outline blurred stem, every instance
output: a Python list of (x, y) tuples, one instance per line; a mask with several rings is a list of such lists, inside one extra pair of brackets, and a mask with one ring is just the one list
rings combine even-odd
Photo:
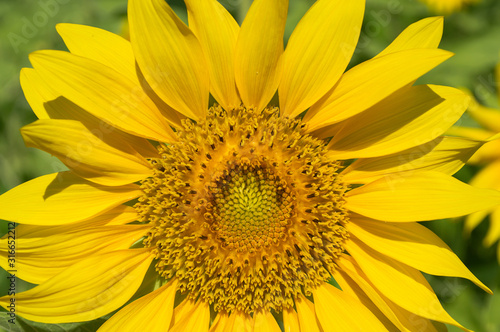
[(240, 0), (240, 4), (239, 6), (237, 16), (238, 14), (238, 21), (240, 25), (241, 25), (245, 17), (247, 12), (250, 7), (253, 0)]

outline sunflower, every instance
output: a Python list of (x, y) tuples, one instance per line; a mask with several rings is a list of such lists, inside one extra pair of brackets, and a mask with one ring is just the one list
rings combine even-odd
[[(30, 180), (0, 196), (0, 218), (18, 223), (15, 265), (19, 277), (39, 286), (15, 295), (16, 313), (30, 320), (51, 323), (90, 321), (118, 310), (98, 331), (332, 331), (441, 330), (446, 323), (461, 327), (443, 308), (421, 272), (467, 278), (490, 293), (439, 238), (416, 221), (461, 216), (500, 204), (500, 192), (470, 186), (451, 177), (485, 141), (441, 136), (465, 111), (469, 97), (458, 89), (433, 85), (413, 85), (416, 79), (453, 55), (437, 48), (442, 34), (442, 18), (427, 18), (408, 27), (381, 54), (344, 72), (354, 51), (364, 14), (364, 1), (318, 0), (300, 21), (284, 50), (283, 39), (288, 1), (254, 0), (241, 28), (216, 0), (186, 0), (190, 27), (186, 26), (163, 0), (129, 0), (128, 13), (131, 41), (94, 27), (66, 24), (56, 26), (70, 52), (40, 51), (30, 55), (33, 68), (22, 69), (21, 82), (26, 97), (39, 119), (21, 130), (26, 144), (56, 155), (70, 170)], [(151, 290), (140, 296), (137, 291), (152, 272)], [(8, 255), (2, 244), (2, 266), (7, 269)], [(11, 298), (3, 296), (0, 305), (7, 307)]]
[(419, 0), (426, 4), (429, 9), (437, 13), (444, 14), (449, 14), (463, 10), (465, 6), (471, 5), (479, 2), (481, 0)]
[[(477, 100), (473, 99), (468, 109), (468, 114), (483, 128), (473, 127), (464, 127), (456, 126), (451, 128), (447, 133), (473, 139), (489, 141), (476, 152), (467, 162), (469, 164), (484, 167), (471, 179), (470, 184), (479, 187), (500, 190), (500, 140), (498, 139), (500, 131), (500, 110), (481, 105)], [(491, 246), (500, 239), (500, 205), (491, 208), (476, 212), (466, 216), (465, 230), (468, 235), (483, 220), (489, 215), (490, 225), (488, 232), (484, 239), (483, 243), (487, 248)], [(500, 81), (500, 64), (497, 64), (496, 71), (497, 82)], [(500, 263), (500, 244), (497, 247), (497, 257)], [(500, 99), (500, 87), (498, 87), (498, 96)]]

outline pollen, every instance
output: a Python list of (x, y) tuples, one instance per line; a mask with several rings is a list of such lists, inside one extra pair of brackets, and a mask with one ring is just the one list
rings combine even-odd
[(209, 109), (206, 120), (196, 123), (190, 120), (183, 121), (183, 129), (177, 131), (178, 142), (160, 147), (160, 158), (150, 160), (155, 174), (141, 183), (143, 194), (135, 206), (141, 221), (152, 226), (144, 242), (145, 246), (153, 248), (156, 255), (156, 271), (167, 280), (175, 278), (179, 281), (178, 291), (192, 299), (206, 301), (216, 311), (252, 313), (261, 310), (274, 310), (278, 312), (294, 306), (295, 300), (302, 295), (310, 296), (313, 289), (329, 279), (336, 269), (336, 260), (344, 252), (343, 245), (348, 235), (344, 225), (349, 221), (343, 198), (347, 189), (339, 173), (343, 165), (330, 157), (325, 142), (307, 135), (300, 120), (281, 117), (277, 108), (267, 108), (260, 112), (242, 107), (227, 111), (216, 105)]

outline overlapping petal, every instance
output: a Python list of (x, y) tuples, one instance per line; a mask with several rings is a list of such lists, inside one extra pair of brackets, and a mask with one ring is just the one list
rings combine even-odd
[(349, 183), (367, 183), (389, 174), (401, 172), (436, 171), (446, 174), (452, 175), (464, 166), (466, 162), (486, 141), (454, 137), (445, 137), (441, 136), (431, 141), (415, 147), (392, 154), (380, 157), (358, 159), (342, 171), (343, 176), (343, 180)]
[(130, 29), (131, 42), (136, 60), (147, 81), (152, 88), (167, 104), (186, 116), (196, 120), (204, 118), (208, 104), (209, 90), (209, 74), (204, 53), (198, 40), (188, 27), (179, 19), (167, 3), (162, 0), (129, 0), (128, 5), (128, 14)]
[(204, 301), (200, 300), (194, 303), (190, 301), (183, 301), (186, 302), (184, 310), (184, 314), (180, 317), (175, 317), (176, 313), (174, 311), (175, 322), (168, 331), (175, 332), (191, 331), (196, 332), (208, 332), (209, 328), (210, 318), (210, 309), (208, 304)]
[(476, 187), (483, 188), (494, 188), (500, 190), (500, 160), (491, 163), (486, 166), (478, 172), (470, 182), (471, 185)]
[(147, 139), (130, 134), (112, 126), (86, 111), (71, 101), (65, 98), (43, 81), (38, 72), (31, 68), (22, 68), (20, 80), (25, 96), (31, 107), (39, 119), (63, 119), (80, 121), (84, 125), (91, 131), (103, 136), (110, 134), (113, 135), (119, 135), (121, 140), (145, 157), (158, 157), (158, 152)]
[(43, 119), (21, 128), (21, 132), (27, 146), (41, 149), (57, 157), (76, 174), (90, 181), (104, 185), (113, 186), (120, 186), (138, 181), (152, 175), (152, 168), (145, 158), (141, 156), (129, 146), (121, 140), (121, 136), (112, 134), (102, 135), (97, 131), (93, 132), (88, 129), (80, 122), (71, 120), (65, 120)]
[(500, 111), (496, 109), (490, 108), (480, 104), (473, 98), (470, 106), (468, 112), (472, 117), (476, 121), (483, 127), (491, 131), (496, 133), (500, 132)]
[(444, 61), (451, 57), (452, 53), (438, 49), (413, 49), (392, 53), (366, 61), (352, 68), (343, 75), (332, 90), (309, 109), (304, 118), (309, 124), (308, 130), (311, 131), (349, 118), (371, 107), (396, 91), (408, 85), (424, 74)]
[(177, 279), (173, 280), (161, 287), (129, 304), (115, 314), (99, 328), (98, 332), (115, 331), (168, 331), (173, 313), (174, 303), (176, 291)]
[(434, 172), (419, 172), (411, 175), (404, 172), (391, 174), (360, 187), (354, 189), (347, 193), (347, 199), (346, 207), (352, 211), (374, 219), (395, 222), (405, 222), (431, 220), (456, 217), (492, 207), (500, 204), (500, 192), (498, 191), (473, 187), (442, 173)]
[(189, 26), (198, 39), (208, 60), (210, 77), (210, 90), (213, 96), (223, 108), (227, 110), (239, 106), (241, 102), (236, 86), (235, 80), (234, 63), (235, 62), (234, 55), (237, 40), (240, 28), (238, 24), (227, 10), (217, 0), (186, 0), (186, 5), (188, 10)]
[[(123, 225), (101, 226), (99, 222), (89, 222), (83, 227), (78, 224), (75, 230), (68, 227), (52, 227), (41, 232), (36, 232), (26, 236), (22, 225), (17, 227), (16, 252), (16, 261), (17, 277), (35, 284), (40, 284), (60, 273), (65, 269), (74, 264), (89, 257), (118, 250), (127, 249), (144, 235), (150, 227), (146, 225)], [(4, 237), (0, 241), (0, 265), (7, 270), (6, 264), (8, 255), (7, 244), (8, 238)]]
[(288, 42), (283, 58), (283, 74), (279, 89), (280, 107), (282, 114), (295, 117), (317, 101), (331, 89), (343, 73), (351, 58), (360, 34), (365, 4), (365, 0), (353, 0), (349, 1), (337, 0), (318, 0), (309, 10), (294, 30)]
[(389, 299), (403, 308), (419, 316), (453, 325), (466, 330), (450, 316), (442, 307), (437, 297), (432, 289), (420, 272), (414, 269), (389, 258), (379, 254), (365, 245), (356, 243), (352, 241), (345, 242), (345, 247), (350, 254), (374, 286)]
[(323, 331), (350, 331), (354, 330), (365, 331), (386, 331), (384, 325), (365, 307), (355, 297), (344, 292), (326, 283), (315, 289), (313, 293), (315, 310)]
[(288, 8), (288, 0), (269, 1), (265, 0), (254, 0), (241, 27), (236, 46), (235, 55), (235, 78), (242, 101), (246, 107), (253, 107), (260, 111), (267, 105), (277, 90), (283, 70), (281, 58), (283, 51), (283, 38)]
[(374, 58), (382, 56), (392, 53), (404, 50), (432, 48), (437, 48), (441, 40), (443, 31), (443, 17), (428, 17), (430, 18), (425, 18), (408, 26), (394, 41)]
[(350, 256), (344, 255), (338, 259), (339, 271), (334, 276), (335, 279), (344, 292), (349, 293), (357, 297), (361, 303), (371, 311), (384, 325), (389, 331), (393, 330), (396, 328), (402, 331), (409, 331), (399, 319), (390, 306), (385, 300), (372, 286), (360, 270), (356, 270), (350, 260)]
[(94, 27), (76, 24), (69, 24), (65, 23), (56, 25), (57, 31), (62, 38), (69, 51), (73, 54), (94, 60), (124, 75), (132, 81), (139, 83), (137, 77), (134, 54), (129, 41), (120, 36), (102, 29)]
[(222, 332), (226, 330), (226, 327), (229, 322), (229, 315), (225, 312), (219, 312), (211, 323), (210, 329), (209, 332)]
[[(73, 265), (44, 283), (27, 291), (16, 294), (16, 313), (26, 318), (32, 320), (45, 323), (61, 323), (86, 321), (95, 319), (109, 313), (123, 305), (138, 289), (147, 270), (154, 257), (148, 249), (122, 250), (88, 258)], [(0, 304), (5, 308), (10, 301), (10, 296), (5, 296), (0, 299)]]
[(397, 305), (386, 297), (373, 285), (351, 256), (344, 255), (339, 259), (338, 263), (341, 268), (340, 274), (343, 276), (339, 281), (342, 287), (351, 287), (365, 293), (371, 300), (400, 331), (410, 331), (421, 330), (431, 332), (439, 332), (435, 327), (436, 322), (430, 320), (408, 311)]
[(254, 322), (253, 331), (258, 332), (256, 331), (269, 332), (281, 332), (281, 329), (278, 324), (276, 320), (270, 311), (261, 311), (256, 313), (255, 313), (253, 318)]
[(321, 332), (317, 322), (314, 304), (306, 298), (302, 296), (303, 297), (299, 297), (295, 300), (295, 304), (297, 309), (297, 316), (300, 327), (300, 331), (317, 332)]
[(60, 172), (39, 177), (24, 183), (14, 188), (0, 196), (0, 219), (26, 224), (46, 226), (67, 224), (85, 220), (93, 217), (141, 195), (139, 186), (134, 184), (112, 187), (102, 186), (85, 180), (69, 172)]
[(426, 273), (441, 276), (458, 277), (467, 278), (486, 291), (491, 293), (491, 291), (470, 272), (460, 260), (442, 240), (430, 230), (417, 223), (402, 223), (394, 224), (375, 221), (360, 217), (353, 217), (350, 222), (346, 227), (353, 236), (361, 241), (374, 250), (407, 265)]
[(30, 60), (43, 82), (52, 87), (64, 98), (69, 100), (101, 120), (126, 132), (142, 137), (165, 142), (176, 141), (175, 136), (169, 125), (153, 103), (136, 84), (124, 75), (96, 61), (61, 51), (38, 51), (30, 54)]
[(287, 332), (300, 331), (300, 328), (298, 316), (297, 312), (293, 308), (283, 309), (283, 317), (284, 331)]
[(90, 227), (98, 227), (108, 225), (125, 225), (138, 219), (138, 212), (133, 208), (126, 205), (120, 205), (100, 214), (93, 218), (87, 219), (81, 222), (55, 226), (43, 226), (23, 224), (17, 226), (16, 231), (17, 235), (24, 238), (41, 238), (52, 235), (55, 232), (68, 232)]
[(365, 158), (382, 156), (401, 151), (431, 141), (443, 133), (458, 120), (467, 108), (469, 97), (458, 89), (440, 86), (422, 85), (400, 90), (389, 97), (383, 100), (364, 112), (346, 120), (343, 126), (331, 141), (328, 146), (337, 159)]
[(249, 314), (243, 313), (239, 311), (235, 311), (228, 316), (227, 314), (223, 313), (222, 315), (219, 313), (210, 329), (210, 332), (229, 332), (233, 331), (250, 332), (254, 332), (253, 326), (253, 322), (252, 318)]
[(137, 67), (135, 57), (130, 42), (122, 37), (107, 31), (93, 27), (75, 24), (58, 24), (56, 27), (59, 34), (60, 34), (71, 53), (94, 60), (125, 75), (129, 79), (136, 84), (134, 92), (144, 95), (140, 98), (150, 98), (154, 101), (160, 112), (164, 115), (171, 125), (178, 127), (181, 125), (179, 113), (174, 110), (167, 105), (153, 92), (140, 71)]

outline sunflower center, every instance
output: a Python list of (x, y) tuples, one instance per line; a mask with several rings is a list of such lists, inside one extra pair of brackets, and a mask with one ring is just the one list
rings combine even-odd
[(223, 247), (239, 252), (251, 250), (258, 250), (263, 247), (268, 247), (285, 237), (286, 228), (292, 203), (292, 199), (287, 191), (286, 184), (269, 168), (243, 164), (224, 170), (224, 175), (216, 181), (216, 186), (210, 188), (211, 198), (214, 206), (207, 213), (207, 217), (213, 220), (211, 227)]
[(230, 312), (236, 310), (250, 313), (260, 310), (280, 310), (293, 306), (296, 298), (303, 295), (309, 296), (314, 288), (330, 278), (336, 268), (336, 260), (343, 251), (343, 243), (348, 235), (344, 227), (348, 221), (347, 212), (344, 206), (344, 195), (347, 189), (338, 173), (341, 164), (329, 157), (324, 142), (307, 135), (301, 121), (280, 117), (277, 109), (266, 108), (261, 113), (242, 107), (226, 112), (217, 105), (209, 109), (207, 119), (197, 124), (188, 120), (184, 122), (184, 129), (178, 131), (178, 142), (160, 147), (161, 158), (153, 159), (154, 175), (141, 183), (143, 194), (135, 206), (142, 222), (151, 224), (151, 230), (144, 242), (145, 246), (153, 249), (156, 254), (156, 269), (161, 277), (178, 279), (179, 291), (191, 298), (205, 301), (212, 305), (214, 310)]

